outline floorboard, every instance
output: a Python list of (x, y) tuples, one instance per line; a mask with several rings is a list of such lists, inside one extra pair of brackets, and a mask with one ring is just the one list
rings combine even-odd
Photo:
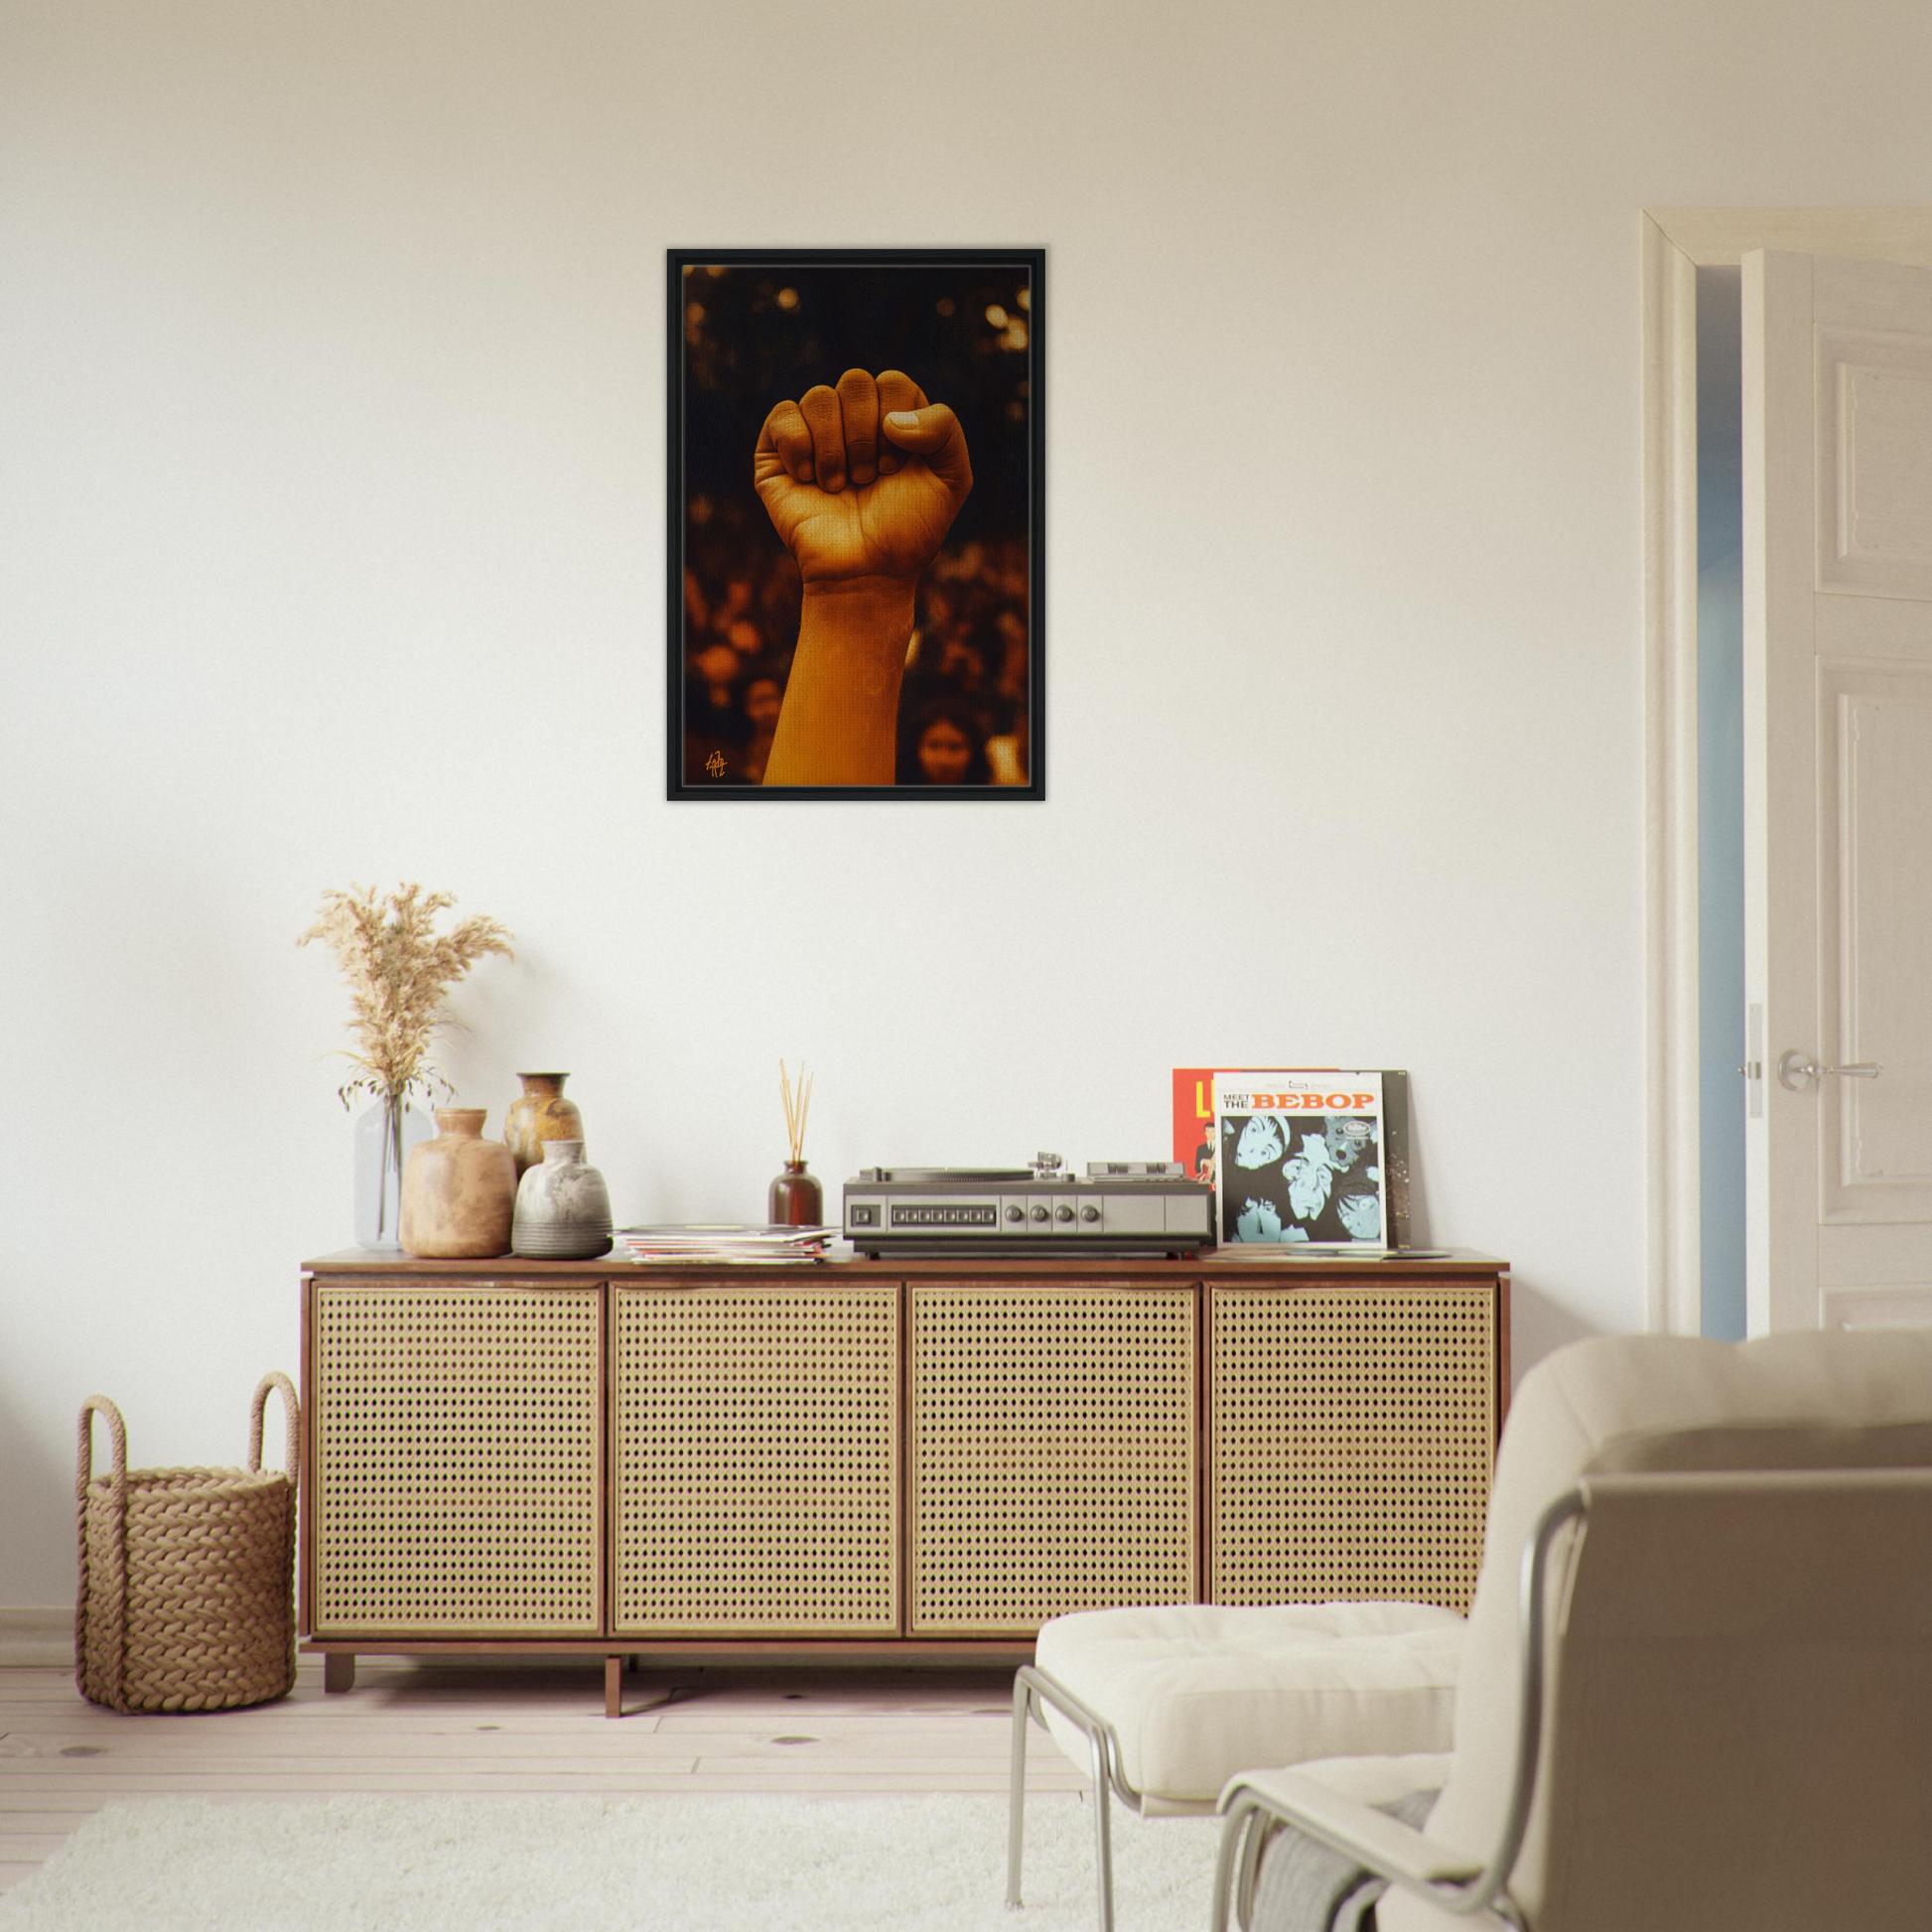
[[(687, 1667), (627, 1674), (621, 1720), (604, 1718), (601, 1659), (584, 1665), (360, 1659), (352, 1693), (326, 1695), (320, 1658), (303, 1657), (289, 1698), (242, 1712), (127, 1717), (81, 1701), (67, 1669), (0, 1667), (0, 1890), (20, 1882), (102, 1805), (160, 1795), (297, 1802), (349, 1794), (577, 1794), (1004, 1792), (1008, 1773), (1010, 1670)], [(1082, 1776), (1036, 1730), (1029, 1754), (1030, 1790), (1080, 1790)]]

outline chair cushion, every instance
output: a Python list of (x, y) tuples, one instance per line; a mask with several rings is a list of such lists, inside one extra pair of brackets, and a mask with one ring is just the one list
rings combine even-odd
[[(1240, 1770), (1338, 1756), (1448, 1751), (1464, 1621), (1457, 1612), (1425, 1603), (1369, 1602), (1254, 1607), (1191, 1605), (1108, 1609), (1060, 1616), (1042, 1626), (1036, 1644), (1036, 1666), (1111, 1723), (1119, 1737), (1124, 1775), (1153, 1810), (1211, 1810), (1227, 1779)], [(1087, 1768), (1090, 1752), (1079, 1730), (1048, 1709), (1048, 1729), (1071, 1760)]]

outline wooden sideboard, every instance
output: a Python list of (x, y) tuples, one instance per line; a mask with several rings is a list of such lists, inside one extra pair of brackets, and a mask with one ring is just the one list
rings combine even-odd
[(749, 1269), (521, 1261), (430, 1262), (351, 1251), (305, 1265), (300, 1612), (305, 1649), (324, 1653), (329, 1688), (350, 1688), (356, 1653), (582, 1652), (604, 1655), (611, 1711), (623, 1657), (736, 1654), (1024, 1659), (1038, 1623), (1063, 1611), (1115, 1604), (1403, 1598), (1466, 1607), (1480, 1564), (1484, 1508), (1509, 1383), (1508, 1268), (1479, 1254), (1390, 1263), (1265, 1259), (840, 1262)]

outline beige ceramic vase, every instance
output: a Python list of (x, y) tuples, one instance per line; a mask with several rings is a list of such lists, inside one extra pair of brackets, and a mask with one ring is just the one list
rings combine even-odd
[(420, 1258), (484, 1258), (509, 1252), (516, 1183), (515, 1164), (506, 1146), (481, 1138), (486, 1109), (437, 1109), (438, 1136), (410, 1151), (404, 1174), (399, 1239), (404, 1252)]
[(544, 1160), (543, 1143), (556, 1140), (584, 1141), (583, 1119), (576, 1103), (562, 1096), (567, 1073), (519, 1073), (523, 1094), (509, 1106), (505, 1119), (504, 1140), (512, 1155), (518, 1177)]

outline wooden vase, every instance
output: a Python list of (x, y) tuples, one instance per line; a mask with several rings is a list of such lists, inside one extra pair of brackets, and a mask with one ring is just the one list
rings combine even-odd
[(437, 1109), (438, 1136), (411, 1151), (405, 1168), (401, 1211), (400, 1242), (405, 1252), (421, 1258), (486, 1258), (509, 1253), (517, 1174), (508, 1147), (482, 1138), (486, 1109)]

